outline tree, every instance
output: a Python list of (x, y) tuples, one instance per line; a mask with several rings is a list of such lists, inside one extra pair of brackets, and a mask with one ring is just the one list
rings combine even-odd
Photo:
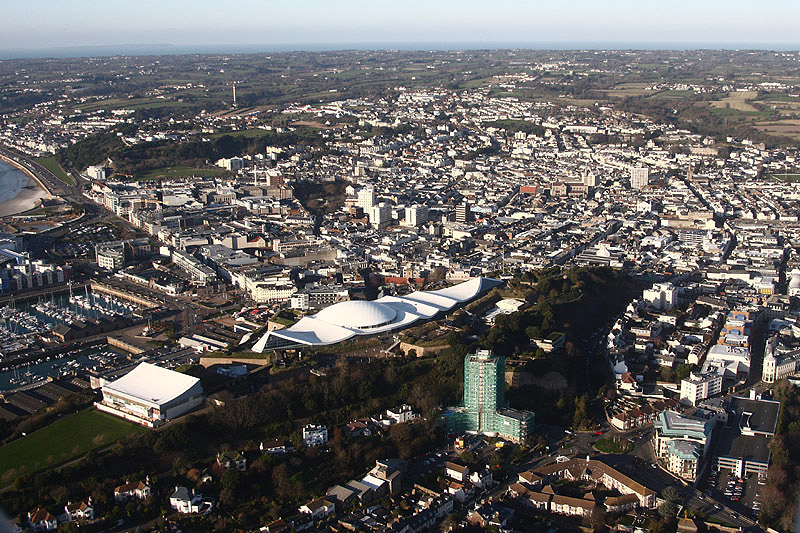
[(466, 463), (467, 464), (472, 464), (476, 463), (477, 459), (477, 455), (472, 451), (464, 451), (460, 456), (462, 462)]
[(588, 398), (585, 394), (575, 399), (575, 409), (573, 417), (573, 428), (580, 429), (584, 427), (589, 423), (590, 419), (588, 411)]
[(661, 517), (666, 520), (672, 519), (676, 516), (677, 512), (677, 508), (676, 504), (668, 501), (664, 501), (658, 508), (658, 512)]
[(440, 527), (440, 531), (444, 533), (452, 531), (459, 525), (460, 519), (459, 515), (455, 513), (450, 513), (445, 519), (442, 523)]
[(409, 423), (402, 423), (400, 424), (395, 424), (390, 427), (389, 436), (396, 448), (401, 459), (407, 459), (413, 456), (413, 449), (411, 445), (413, 438), (413, 431)]
[(670, 486), (665, 487), (662, 491), (661, 495), (664, 500), (674, 503), (680, 499), (680, 495), (675, 487), (670, 485)]
[(602, 530), (605, 526), (606, 520), (606, 511), (604, 506), (600, 505), (595, 505), (590, 516), (589, 522), (592, 528), (596, 531)]
[(692, 366), (684, 364), (680, 364), (676, 367), (676, 371), (677, 383), (684, 379), (688, 378), (691, 372)]
[(665, 501), (658, 508), (659, 515), (666, 520), (674, 518), (676, 516), (678, 508), (677, 503), (680, 498), (680, 496), (677, 490), (674, 486), (667, 486), (662, 491), (661, 496)]
[(273, 469), (271, 478), (277, 494), (280, 497), (285, 499), (292, 495), (292, 489), (293, 489), (288, 467), (285, 463), (281, 463)]

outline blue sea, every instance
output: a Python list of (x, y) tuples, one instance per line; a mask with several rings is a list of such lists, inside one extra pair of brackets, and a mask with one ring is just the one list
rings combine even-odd
[(34, 185), (30, 179), (26, 175), (2, 161), (0, 161), (0, 205), (16, 198), (23, 189), (30, 185)]

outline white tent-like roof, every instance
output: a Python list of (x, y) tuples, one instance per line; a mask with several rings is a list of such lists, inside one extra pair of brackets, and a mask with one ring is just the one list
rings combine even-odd
[(141, 363), (129, 373), (118, 379), (104, 386), (103, 389), (111, 392), (138, 399), (155, 404), (162, 405), (167, 403), (187, 392), (199, 382), (198, 378), (167, 369), (148, 363)]
[(369, 335), (404, 328), (421, 319), (431, 319), (439, 313), (449, 311), (455, 307), (476, 297), (501, 284), (502, 281), (489, 278), (474, 278), (455, 286), (431, 292), (417, 291), (405, 296), (386, 296), (374, 301), (350, 301), (337, 303), (324, 309), (315, 315), (303, 318), (287, 329), (270, 331), (255, 343), (253, 351), (260, 352), (273, 347), (284, 347), (301, 345), (318, 346), (338, 343), (357, 335)]

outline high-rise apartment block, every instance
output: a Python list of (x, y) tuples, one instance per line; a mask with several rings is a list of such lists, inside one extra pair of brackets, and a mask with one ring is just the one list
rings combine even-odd
[(386, 228), (390, 223), (392, 219), (392, 214), (391, 205), (382, 202), (381, 203), (370, 208), (369, 215), (370, 224), (375, 228), (380, 230)]
[(468, 203), (464, 202), (456, 206), (455, 216), (456, 222), (465, 223), (469, 221), (470, 217), (470, 207)]
[(416, 205), (405, 208), (405, 225), (411, 227), (417, 227), (426, 223), (428, 219), (428, 210), (427, 206)]
[(534, 424), (534, 413), (507, 408), (505, 398), (505, 357), (494, 355), (488, 350), (479, 350), (474, 354), (469, 354), (465, 357), (464, 368), (464, 399), (463, 406), (449, 410), (445, 415), (449, 431), (457, 433), (476, 433), (499, 437), (518, 442), (524, 441), (533, 430)]
[(358, 193), (357, 202), (357, 206), (362, 208), (365, 212), (369, 213), (369, 211), (376, 203), (376, 196), (374, 188), (370, 186), (361, 189)]

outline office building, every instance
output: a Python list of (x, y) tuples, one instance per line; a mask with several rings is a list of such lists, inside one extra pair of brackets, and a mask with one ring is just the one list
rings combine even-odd
[(716, 419), (698, 419), (686, 417), (674, 411), (665, 411), (660, 413), (654, 423), (654, 448), (656, 455), (670, 472), (684, 479), (691, 481), (695, 480), (700, 470), (701, 461), (707, 456)]
[(757, 473), (760, 478), (766, 478), (771, 455), (770, 443), (776, 432), (778, 416), (780, 411), (780, 402), (754, 398), (735, 397), (731, 398), (727, 411), (731, 414), (726, 425), (720, 429), (719, 441), (714, 450), (713, 467), (718, 470), (723, 469), (730, 470), (732, 475), (742, 477)]
[(656, 309), (668, 311), (674, 308), (677, 303), (678, 289), (668, 281), (667, 283), (656, 283), (650, 288), (643, 291), (642, 299)]
[(632, 167), (630, 173), (631, 187), (635, 189), (642, 189), (646, 187), (649, 183), (649, 169), (646, 167)]

